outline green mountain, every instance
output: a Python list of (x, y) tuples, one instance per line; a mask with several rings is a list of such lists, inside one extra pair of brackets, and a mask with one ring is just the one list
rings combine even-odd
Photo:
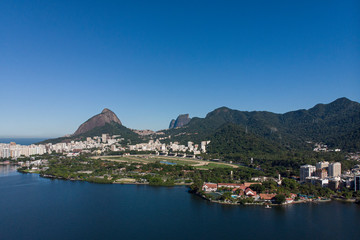
[(241, 126), (229, 123), (224, 125), (217, 130), (210, 138), (211, 142), (208, 146), (207, 151), (212, 154), (215, 154), (219, 156), (237, 154), (241, 153), (241, 155), (248, 157), (248, 156), (253, 157), (258, 156), (264, 153), (267, 154), (276, 154), (286, 150), (286, 148), (282, 146), (264, 138), (254, 134), (247, 132), (246, 129)]
[[(165, 136), (171, 135), (171, 141), (179, 141), (183, 143), (190, 140), (197, 141), (213, 139), (223, 126), (230, 123), (241, 127), (246, 132), (264, 140), (288, 150), (310, 150), (313, 146), (307, 143), (308, 141), (315, 142), (322, 142), (333, 148), (340, 148), (347, 151), (359, 150), (360, 140), (360, 104), (352, 101), (346, 98), (340, 98), (329, 104), (319, 104), (308, 110), (299, 110), (290, 112), (283, 114), (279, 114), (263, 111), (255, 111), (251, 112), (234, 110), (224, 107), (219, 108), (207, 114), (206, 118), (194, 118), (186, 125), (181, 128), (172, 129), (165, 131)], [(235, 130), (235, 133), (239, 132)]]

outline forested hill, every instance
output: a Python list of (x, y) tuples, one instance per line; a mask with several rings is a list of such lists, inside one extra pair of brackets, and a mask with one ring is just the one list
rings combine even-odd
[(184, 142), (191, 140), (203, 140), (213, 138), (215, 133), (226, 124), (230, 123), (241, 127), (248, 133), (276, 144), (289, 149), (304, 149), (313, 147), (305, 142), (309, 141), (325, 143), (334, 148), (340, 148), (346, 151), (360, 150), (360, 104), (345, 98), (339, 98), (333, 102), (326, 104), (319, 104), (307, 110), (299, 110), (290, 112), (283, 114), (279, 114), (263, 111), (255, 111), (251, 112), (234, 110), (224, 107), (219, 108), (207, 114), (206, 118), (193, 118), (188, 124), (181, 128), (168, 130), (164, 133), (171, 136), (172, 141), (178, 140)]

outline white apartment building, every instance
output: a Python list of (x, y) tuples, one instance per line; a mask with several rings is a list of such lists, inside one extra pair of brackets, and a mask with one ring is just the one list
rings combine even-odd
[(341, 175), (341, 164), (342, 163), (337, 162), (329, 164), (329, 168), (328, 173), (329, 171), (329, 177), (337, 177)]
[(311, 177), (316, 170), (316, 167), (311, 165), (304, 165), (300, 167), (300, 180), (301, 182), (305, 182), (307, 177)]

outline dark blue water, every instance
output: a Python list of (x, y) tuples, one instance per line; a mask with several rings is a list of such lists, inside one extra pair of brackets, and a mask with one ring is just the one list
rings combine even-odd
[(44, 140), (48, 139), (50, 138), (0, 138), (0, 143), (6, 143), (15, 142), (16, 144), (25, 145), (29, 145), (37, 143)]
[(66, 181), (45, 179), (33, 174), (22, 174), (14, 173), (5, 175), (3, 170), (3, 175), (0, 179), (0, 239), (136, 239), (261, 239), (360, 239), (360, 230), (358, 226), (360, 219), (360, 206), (353, 204), (346, 204), (335, 202), (320, 204), (304, 204), (268, 209), (261, 207), (226, 206), (210, 203), (188, 193), (186, 187), (155, 187), (139, 185), (105, 185)]

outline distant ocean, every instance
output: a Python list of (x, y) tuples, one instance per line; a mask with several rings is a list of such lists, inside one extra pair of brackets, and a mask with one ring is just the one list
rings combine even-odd
[(6, 143), (15, 142), (16, 144), (25, 145), (29, 145), (37, 143), (44, 140), (48, 139), (50, 138), (0, 138), (0, 143)]

